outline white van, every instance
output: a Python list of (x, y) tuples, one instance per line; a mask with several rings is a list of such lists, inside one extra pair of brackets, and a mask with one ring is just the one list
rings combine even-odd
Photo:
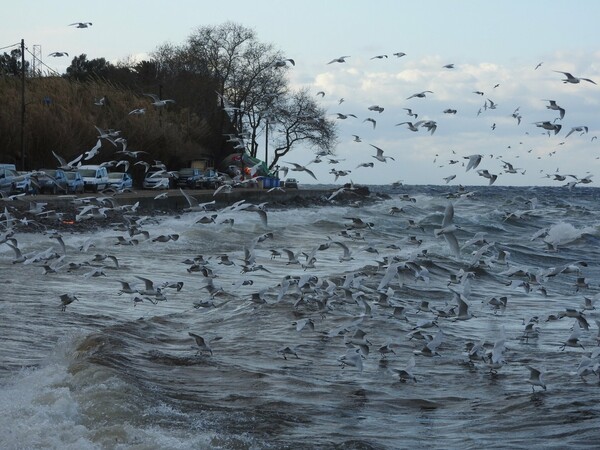
[(94, 192), (101, 191), (108, 187), (109, 183), (108, 171), (107, 171), (106, 167), (98, 165), (83, 165), (77, 168), (84, 181), (84, 189)]

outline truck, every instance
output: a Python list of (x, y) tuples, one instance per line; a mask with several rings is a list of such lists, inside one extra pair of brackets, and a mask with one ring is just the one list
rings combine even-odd
[(84, 189), (88, 191), (97, 192), (104, 190), (109, 185), (109, 181), (108, 172), (106, 167), (98, 165), (81, 165), (78, 169), (83, 179), (84, 183)]

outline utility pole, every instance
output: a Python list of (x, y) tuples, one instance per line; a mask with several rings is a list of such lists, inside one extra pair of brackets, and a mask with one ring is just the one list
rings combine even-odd
[(265, 165), (268, 169), (268, 148), (269, 128), (269, 118), (266, 118), (266, 124), (265, 143), (265, 158), (264, 163), (265, 161)]
[[(159, 127), (163, 128), (162, 127), (162, 108), (159, 108)], [(159, 94), (158, 96), (159, 100), (162, 100), (162, 84), (159, 84)]]
[(21, 41), (21, 75), (22, 79), (21, 92), (21, 125), (20, 148), (20, 153), (21, 159), (20, 166), (21, 170), (25, 171), (25, 144), (24, 140), (25, 130), (25, 109), (26, 105), (25, 100), (25, 47), (24, 38)]

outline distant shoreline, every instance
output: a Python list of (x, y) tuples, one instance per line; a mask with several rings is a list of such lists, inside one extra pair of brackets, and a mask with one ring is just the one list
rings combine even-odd
[[(18, 221), (26, 219), (17, 227), (19, 231), (37, 232), (40, 228), (74, 232), (107, 227), (124, 221), (123, 216), (154, 216), (175, 215), (188, 212), (190, 205), (179, 189), (157, 191), (149, 190), (134, 190), (112, 195), (106, 192), (71, 195), (41, 195), (21, 196), (14, 200), (0, 199), (0, 208), (6, 207), (11, 215)], [(243, 201), (255, 204), (265, 203), (266, 210), (340, 205), (357, 203), (374, 202), (387, 197), (378, 194), (372, 195), (367, 187), (357, 187), (354, 191), (339, 193), (332, 201), (328, 200), (337, 189), (290, 189), (282, 191), (252, 188), (234, 188), (231, 192), (214, 194), (214, 190), (184, 190), (184, 193), (194, 198), (198, 204), (208, 203), (206, 214), (237, 202)], [(78, 208), (86, 205), (96, 205), (106, 208), (105, 217), (76, 220)], [(44, 211), (50, 211), (61, 216), (44, 218), (30, 211), (31, 203), (44, 204)], [(157, 199), (155, 197), (166, 192), (166, 197)]]

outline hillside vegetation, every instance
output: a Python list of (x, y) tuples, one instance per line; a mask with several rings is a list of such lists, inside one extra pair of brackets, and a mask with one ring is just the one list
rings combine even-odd
[[(214, 90), (212, 95), (207, 94), (202, 100), (212, 107), (205, 109), (208, 113), (201, 116), (182, 102), (178, 102), (159, 109), (153, 106), (150, 97), (99, 79), (80, 81), (59, 77), (39, 77), (26, 79), (25, 96), (26, 108), (24, 132), (25, 165), (28, 170), (46, 167), (55, 167), (57, 162), (53, 155), (53, 151), (69, 160), (90, 149), (97, 143), (99, 133), (96, 128), (120, 130), (120, 136), (127, 139), (127, 150), (142, 150), (148, 152), (144, 159), (148, 161), (160, 160), (170, 167), (177, 168), (199, 157), (220, 158), (222, 140)], [(21, 158), (21, 79), (13, 77), (0, 77), (0, 99), (2, 103), (0, 110), (0, 162), (12, 162), (19, 165)], [(98, 156), (86, 162), (95, 163), (124, 158), (115, 152), (123, 148), (102, 139), (102, 148)], [(132, 110), (145, 107), (146, 113), (142, 115), (129, 114)], [(106, 99), (103, 107), (95, 104), (101, 98)], [(172, 92), (174, 98), (178, 95), (189, 98), (185, 93)]]

